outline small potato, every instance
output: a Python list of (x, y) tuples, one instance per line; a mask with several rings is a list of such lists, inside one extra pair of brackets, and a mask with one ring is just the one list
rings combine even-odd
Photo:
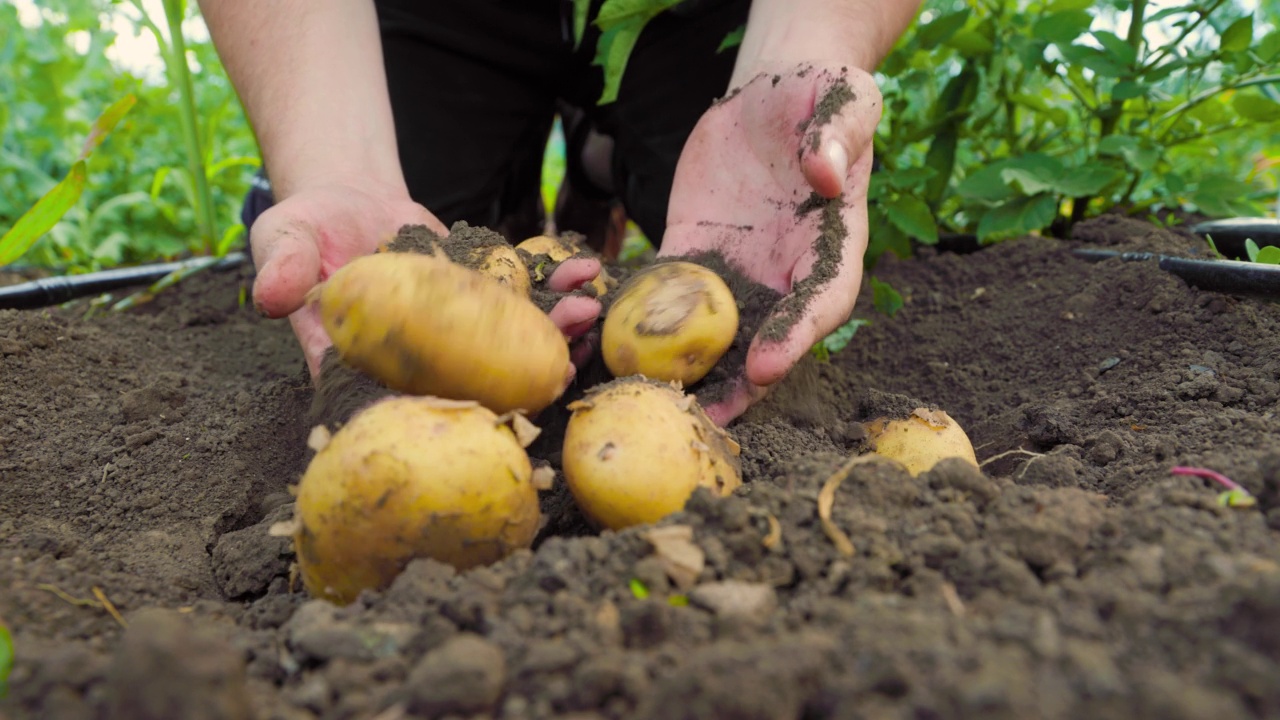
[(580, 249), (575, 245), (561, 239), (546, 235), (539, 235), (527, 239), (518, 244), (515, 248), (523, 250), (531, 255), (546, 255), (553, 263), (559, 263), (579, 253)]
[(509, 245), (496, 245), (489, 247), (475, 249), (470, 265), (482, 274), (490, 277), (519, 294), (526, 297), (530, 294), (531, 282), (527, 268), (513, 247)]
[(616, 378), (638, 373), (654, 379), (691, 385), (705, 376), (731, 346), (738, 328), (739, 316), (735, 299), (723, 279), (712, 270), (691, 262), (673, 261), (657, 264), (631, 277), (620, 290), (604, 321), (601, 340), (603, 359)]
[(411, 559), (427, 557), (464, 569), (495, 562), (517, 549), (530, 547), (541, 520), (531, 463), (516, 432), (504, 420), (478, 404), (425, 397), (401, 396), (380, 400), (355, 415), (313, 457), (298, 487), (293, 534), (302, 581), (311, 594), (342, 604), (350, 603), (363, 589), (381, 589), (389, 585)]
[(409, 253), (379, 253), (358, 258), (337, 271), (313, 292), (325, 329), (343, 360), (397, 391), (479, 402), (499, 414), (520, 409), (531, 414), (542, 410), (562, 394), (572, 376), (567, 340), (554, 323), (536, 305), (487, 277), (442, 257)]
[(654, 522), (681, 509), (697, 486), (706, 486), (723, 497), (741, 485), (739, 447), (724, 431), (711, 422), (693, 398), (668, 384), (635, 377), (617, 380), (594, 389), (582, 400), (569, 405), (572, 415), (567, 426), (562, 451), (562, 464), (568, 487), (585, 516), (596, 525), (615, 530), (634, 525)]
[[(565, 238), (558, 238), (546, 235), (540, 235), (526, 239), (515, 247), (533, 256), (546, 255), (551, 262), (559, 263), (583, 253), (582, 248), (572, 241)], [(607, 294), (615, 282), (602, 264), (600, 273), (590, 283), (594, 290), (596, 297), (602, 297)]]
[(952, 457), (960, 457), (978, 466), (976, 455), (969, 439), (961, 426), (944, 411), (919, 408), (905, 418), (880, 418), (864, 423), (869, 437), (874, 443), (876, 454), (899, 461), (914, 477), (930, 469), (940, 460)]

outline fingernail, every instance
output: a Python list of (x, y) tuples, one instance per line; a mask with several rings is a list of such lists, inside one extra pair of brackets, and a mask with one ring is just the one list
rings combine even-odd
[(829, 143), (826, 149), (825, 154), (842, 185), (848, 172), (849, 161), (847, 152), (841, 143), (833, 141)]

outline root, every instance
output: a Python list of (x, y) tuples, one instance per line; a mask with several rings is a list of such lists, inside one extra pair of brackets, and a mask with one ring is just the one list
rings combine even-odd
[(763, 546), (767, 549), (771, 549), (779, 544), (782, 539), (782, 528), (776, 517), (770, 514), (766, 517), (769, 525), (769, 532), (762, 542)]
[(91, 589), (96, 600), (77, 598), (72, 596), (54, 585), (48, 584), (40, 584), (37, 588), (51, 593), (68, 604), (80, 607), (99, 607), (103, 609), (123, 628), (128, 628), (127, 623), (121, 614), (100, 587), (95, 586)]
[(836, 492), (841, 484), (855, 466), (879, 460), (879, 456), (872, 454), (854, 456), (847, 460), (824, 482), (818, 497), (818, 513), (821, 524), (825, 533), (842, 555), (852, 556), (857, 552), (849, 537), (830, 520)]

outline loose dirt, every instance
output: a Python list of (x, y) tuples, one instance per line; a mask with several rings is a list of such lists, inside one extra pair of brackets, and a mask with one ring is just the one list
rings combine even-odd
[[(290, 577), (291, 547), (267, 529), (291, 512), (289, 486), (301, 476), (315, 398), (287, 324), (263, 320), (239, 301), (247, 271), (199, 276), (132, 313), (84, 318), (85, 306), (0, 315), (0, 616), (13, 630), (18, 660), (0, 715), (9, 718), (754, 718), (1207, 718), (1280, 716), (1280, 357), (1280, 305), (1199, 291), (1148, 263), (1076, 260), (1069, 242), (1030, 237), (965, 255), (925, 253), (910, 261), (885, 260), (875, 273), (902, 293), (906, 304), (892, 319), (875, 313), (867, 290), (856, 314), (871, 321), (828, 364), (807, 359), (776, 392), (730, 427), (742, 450), (745, 485), (725, 501), (700, 493), (662, 527), (686, 527), (703, 560), (701, 570), (677, 572), (653, 527), (598, 534), (577, 520), (560, 477), (543, 499), (550, 521), (533, 549), (462, 576), (432, 561), (415, 561), (390, 588), (342, 609), (308, 597)], [(951, 461), (915, 479), (882, 462), (856, 465), (835, 494), (832, 521), (852, 540), (853, 555), (841, 554), (818, 522), (818, 492), (843, 461), (866, 443), (859, 420), (916, 402), (945, 409), (971, 433), (983, 471)], [(1079, 228), (1078, 236), (1109, 245), (1189, 253), (1186, 235), (1111, 217)], [(1209, 482), (1168, 472), (1175, 465), (1200, 465), (1226, 473), (1255, 494), (1255, 508), (1222, 508)], [(554, 428), (531, 451), (555, 467)]]

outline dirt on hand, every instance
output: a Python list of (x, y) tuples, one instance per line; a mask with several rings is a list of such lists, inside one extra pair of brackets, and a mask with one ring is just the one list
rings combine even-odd
[[(694, 576), (673, 572), (644, 527), (599, 534), (582, 525), (559, 477), (542, 499), (549, 522), (532, 550), (462, 575), (432, 560), (413, 561), (390, 588), (341, 608), (308, 597), (290, 573), (290, 548), (270, 528), (291, 513), (290, 487), (306, 467), (314, 392), (287, 324), (265, 321), (237, 300), (250, 279), (244, 271), (198, 276), (134, 312), (85, 317), (83, 306), (0, 314), (0, 616), (13, 632), (18, 662), (0, 711), (6, 718), (218, 717), (295, 718), (448, 717), (538, 718), (875, 717), (988, 718), (1264, 718), (1280, 716), (1280, 341), (1280, 305), (1204, 292), (1148, 263), (1084, 262), (1068, 252), (1106, 228), (1113, 246), (1159, 244), (1151, 225), (1133, 224), (1122, 238), (1109, 218), (1080, 226), (1075, 242), (1027, 237), (963, 255), (925, 251), (913, 261), (884, 260), (875, 275), (902, 293), (905, 305), (892, 319), (874, 313), (867, 287), (855, 314), (871, 321), (827, 364), (807, 358), (779, 388), (729, 428), (742, 447), (744, 486), (725, 500), (700, 491), (662, 527), (684, 526), (702, 561)], [(827, 480), (861, 444), (860, 424), (869, 414), (915, 403), (948, 411), (972, 437), (982, 468), (950, 460), (915, 478), (885, 462), (857, 464), (835, 494), (831, 520), (852, 542), (853, 555), (840, 553), (818, 521), (818, 495)], [(1177, 464), (1213, 468), (1241, 483), (1258, 502), (1251, 508), (1225, 508), (1208, 480), (1169, 473)], [(553, 428), (530, 448), (537, 461), (558, 468)]]

